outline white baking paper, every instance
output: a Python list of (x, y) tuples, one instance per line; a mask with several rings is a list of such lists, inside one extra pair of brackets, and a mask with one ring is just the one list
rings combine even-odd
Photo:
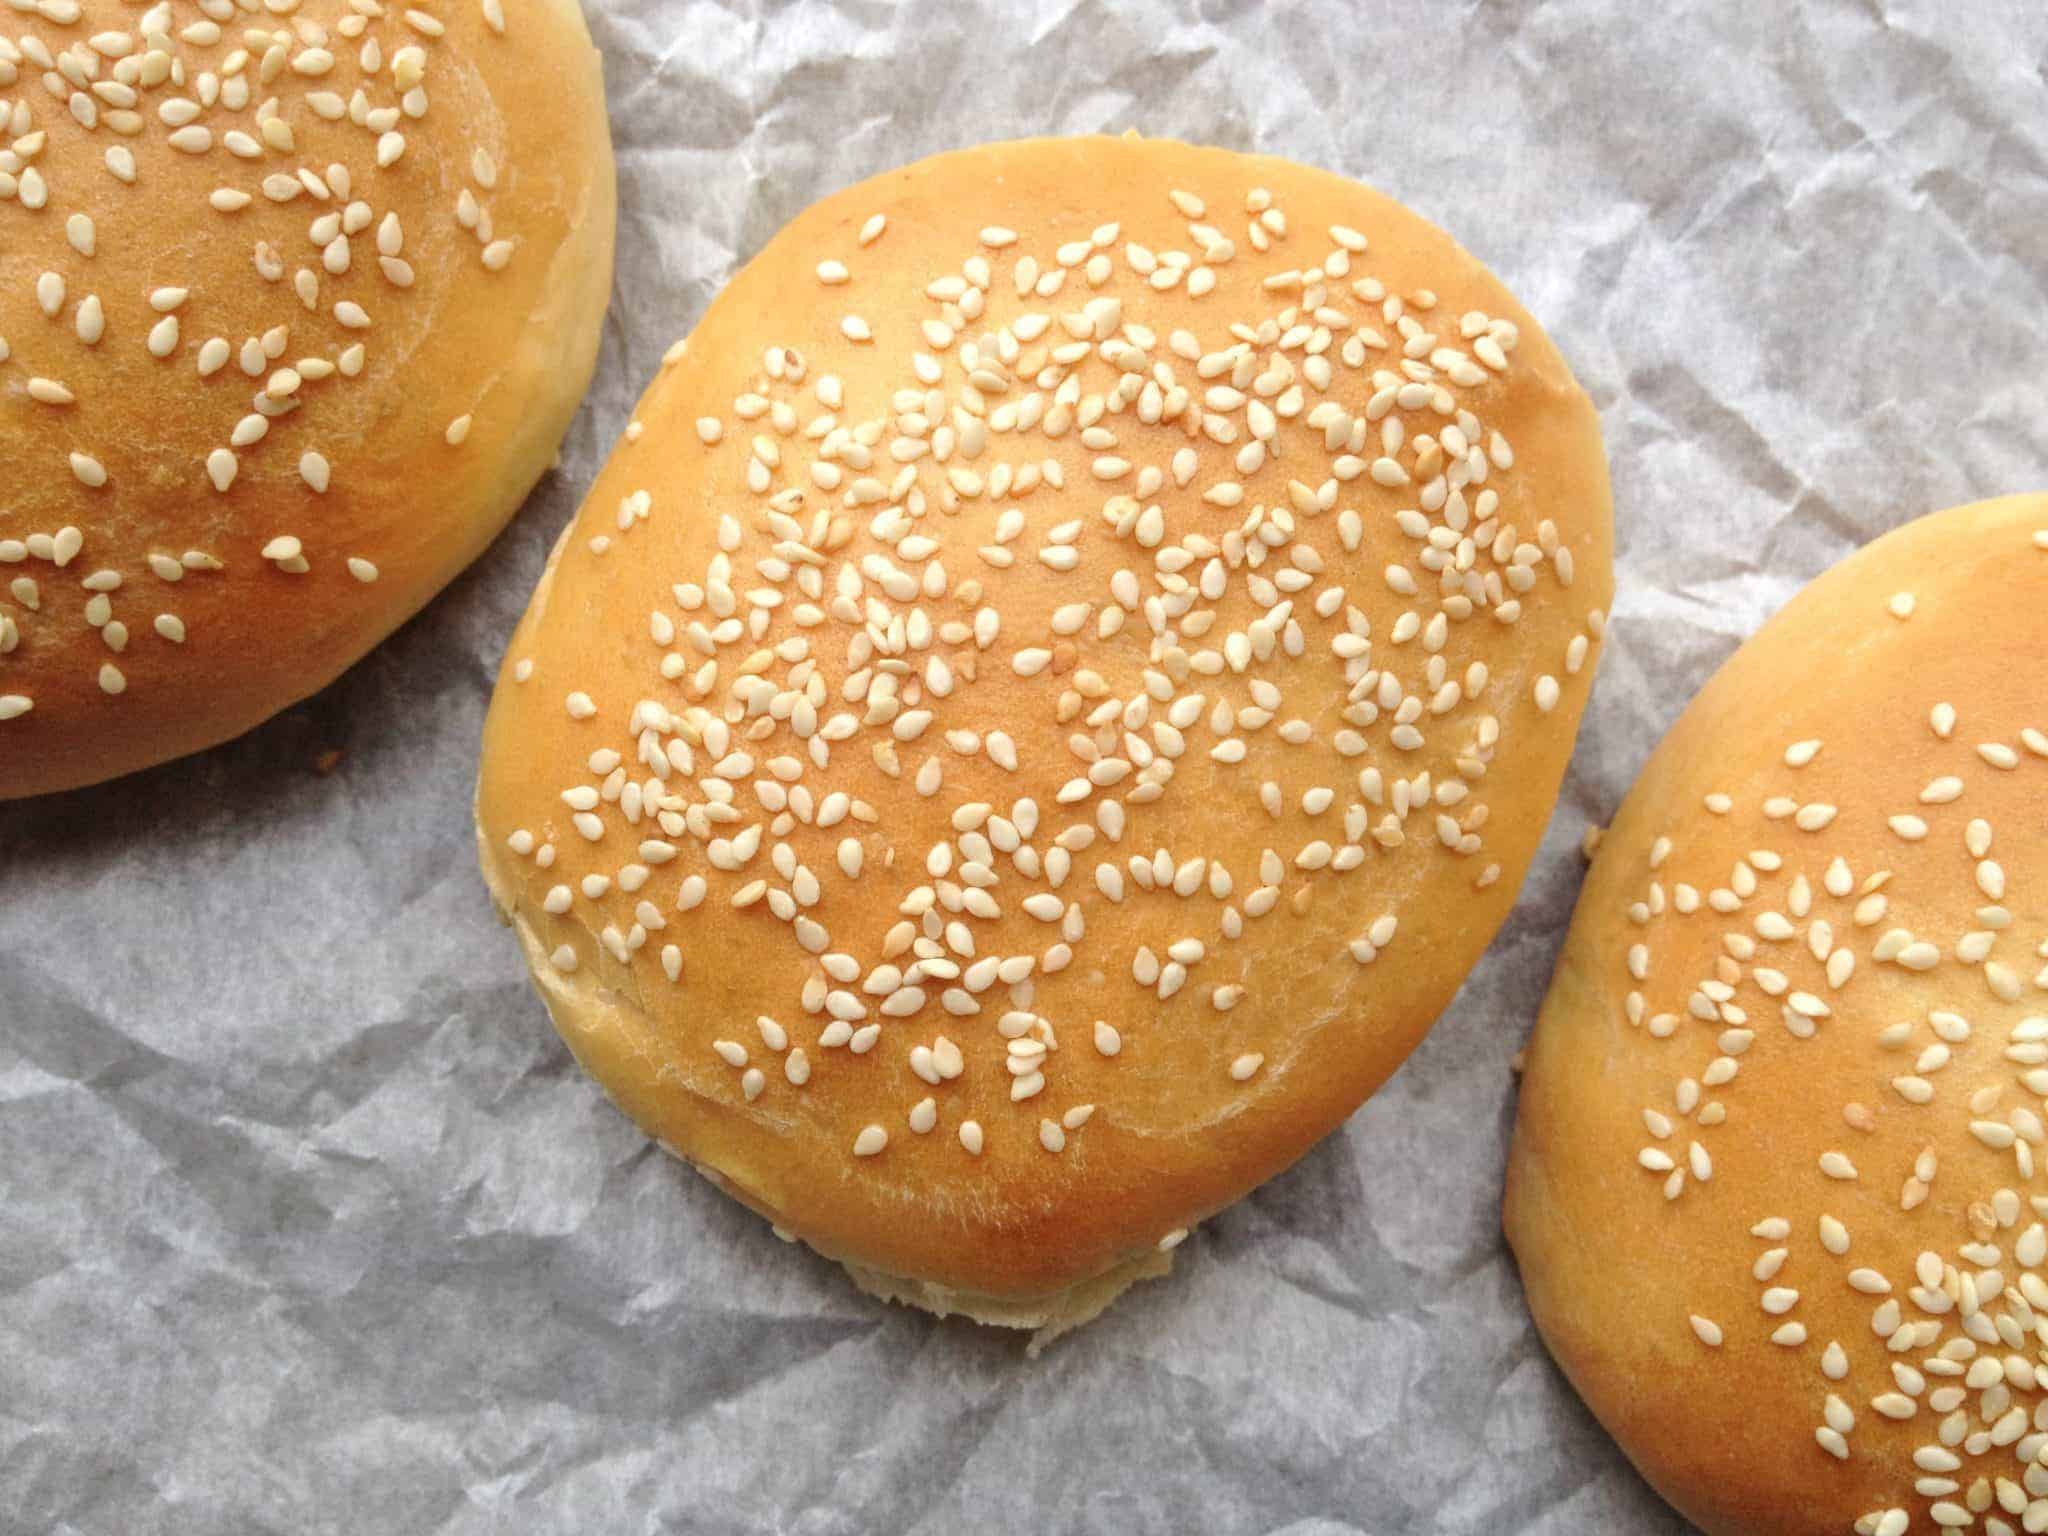
[[(1530, 1327), (1496, 1221), (1512, 1075), (1580, 880), (1579, 835), (1607, 814), (1691, 690), (1789, 592), (1862, 541), (1924, 510), (2048, 483), (2048, 16), (2039, 0), (1465, 3), (882, 0), (596, 0), (622, 179), (618, 286), (598, 383), (552, 474), (506, 536), (428, 612), (323, 695), (230, 747), (99, 789), (0, 808), (0, 1531), (23, 1534), (803, 1532), (1572, 1536), (1680, 1532), (1560, 1381)], [(1601, 408), (1614, 468), (1620, 559), (1616, 622), (1570, 783), (1519, 910), (1427, 1044), (1346, 1130), (1185, 1245), (1176, 1272), (1030, 1361), (1020, 1338), (879, 1305), (647, 1145), (559, 1045), (475, 873), (469, 808), (476, 740), (500, 651), (558, 531), (666, 347), (775, 227), (824, 192), (926, 153), (991, 138), (1124, 127), (1288, 155), (1372, 181), (1456, 233), (1542, 318)]]

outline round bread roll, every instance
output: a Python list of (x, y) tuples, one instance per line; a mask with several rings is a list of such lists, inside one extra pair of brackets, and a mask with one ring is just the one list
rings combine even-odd
[(1436, 228), (1355, 183), (1278, 161), (1164, 142), (1089, 138), (1004, 144), (936, 157), (830, 197), (793, 221), (725, 290), (656, 380), (554, 556), (513, 642), (487, 724), (477, 808), (483, 868), (566, 1041), (622, 1108), (664, 1145), (883, 1296), (1014, 1325), (1053, 1330), (1088, 1317), (1136, 1277), (1162, 1272), (1188, 1228), (1297, 1158), (1388, 1077), (1448, 1001), (1503, 919), (1554, 804), (1610, 596), (1610, 499), (1595, 414), (1553, 347), (1497, 281)]
[(551, 461), (593, 370), (610, 283), (615, 188), (599, 61), (574, 0), (422, 0), (410, 5), (314, 0), (292, 5), (42, 0), (13, 6), (0, 36), (0, 799), (88, 784), (223, 741), (320, 688), (418, 609), (492, 540)]
[(2048, 1157), (2048, 700), (2048, 496), (1969, 505), (1920, 520), (1879, 540), (1812, 583), (1721, 668), (1660, 745), (1598, 849), (1527, 1059), (1504, 1213), (1537, 1324), (1566, 1374), (1651, 1483), (1709, 1536), (1894, 1536), (1959, 1528), (2002, 1536), (2048, 1528)]

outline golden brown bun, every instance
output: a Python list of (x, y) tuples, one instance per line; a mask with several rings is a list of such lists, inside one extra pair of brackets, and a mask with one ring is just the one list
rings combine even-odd
[(88, 784), (223, 741), (314, 692), (416, 611), (491, 541), (550, 463), (593, 370), (612, 269), (614, 181), (599, 62), (575, 0), (388, 8), (372, 21), (339, 0), (307, 0), (283, 18), (240, 8), (218, 29), (196, 7), (68, 0), (0, 28), (0, 799)]
[[(1938, 1530), (1943, 1518), (1991, 1533), (2048, 1529), (2048, 1469), (2025, 1463), (2048, 1442), (2048, 1398), (2033, 1385), (2048, 1337), (2048, 1185), (2037, 1174), (2048, 1073), (2048, 735), (2048, 496), (1968, 505), (1919, 520), (1870, 545), (1811, 584), (1722, 667), (1665, 738), (1600, 844), (1529, 1052), (1507, 1188), (1506, 1223), (1539, 1327), (1565, 1372), (1652, 1485), (1711, 1536)], [(1982, 1305), (1966, 1324), (1965, 1277)]]
[[(1095, 138), (1003, 144), (931, 159), (830, 197), (795, 220), (723, 292), (653, 386), (554, 558), (513, 641), (486, 729), (478, 808), (483, 864), (565, 1039), (634, 1120), (772, 1220), (906, 1300), (1037, 1327), (1073, 1320), (1077, 1285), (1144, 1269), (1189, 1226), (1302, 1155), (1391, 1073), (1449, 999), (1503, 918), (1550, 812), (1592, 670), (1584, 636), (1609, 600), (1610, 500), (1595, 415), (1553, 347), (1493, 278), (1438, 230), (1368, 189), (1297, 165), (1163, 142)], [(1478, 605), (1437, 635), (1435, 582), (1415, 562), (1438, 494), (1464, 524)], [(1462, 405), (1482, 456), (1499, 428), (1516, 462), (1449, 497), (1418, 441)], [(1357, 457), (1332, 457), (1403, 345), (1468, 381), (1360, 424)], [(1492, 491), (1501, 559), (1529, 561), (1518, 623), (1488, 608), (1495, 553), (1468, 544)], [(1393, 774), (1459, 775), (1471, 792), (1392, 822)], [(1040, 1092), (1013, 1102), (1005, 1018), (1048, 1047)], [(1173, 347), (1230, 347), (1232, 322), (1253, 326), (1235, 400), (1227, 358), (1206, 381)], [(1442, 639), (1446, 685), (1480, 660), (1492, 670), (1478, 703), (1432, 692), (1424, 648)], [(1436, 302), (1411, 343), (1374, 283)], [(1390, 419), (1408, 433), (1391, 457), (1422, 481), (1390, 489), (1372, 477)], [(1370, 656), (1333, 654), (1349, 602), (1373, 630)], [(1342, 271), (1308, 295), (1261, 281), (1336, 259)], [(1156, 288), (1131, 270), (1184, 250), (1189, 277)], [(1399, 933), (1370, 964), (1346, 949), (1391, 913)], [(1393, 691), (1385, 708), (1345, 704), (1379, 662)], [(1239, 533), (1256, 516), (1280, 541), (1251, 567)], [(1415, 689), (1425, 692), (1413, 751), (1392, 744)], [(1256, 602), (1293, 601), (1303, 655), (1288, 658), (1289, 628)], [(1247, 760), (1220, 762), (1213, 709), (1228, 700), (1224, 726)], [(1149, 893), (1129, 865), (1158, 856), (1170, 880)], [(1425, 595), (1397, 595), (1385, 572), (1405, 561)], [(1253, 464), (1251, 421), (1274, 433), (1275, 457)], [(1204, 954), (1169, 977), (1169, 946), (1193, 940)], [(871, 1034), (834, 1046), (829, 1009)], [(1097, 1049), (1095, 1024), (1120, 1032), (1120, 1055)], [(1136, 376), (1128, 410), (1100, 397)], [(1319, 840), (1334, 867), (1295, 864)]]

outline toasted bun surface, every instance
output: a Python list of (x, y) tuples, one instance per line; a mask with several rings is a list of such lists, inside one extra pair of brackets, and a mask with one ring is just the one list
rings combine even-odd
[(1599, 846), (1528, 1056), (1507, 1188), (1506, 1222), (1537, 1322), (1564, 1371), (1652, 1484), (1710, 1536), (2048, 1530), (2048, 1375), (2048, 1182), (2040, 1178), (2048, 1072), (2048, 667), (2048, 496), (1969, 505), (1917, 521), (1872, 544), (1815, 581), (1725, 664), (1664, 739)]
[(65, 0), (15, 15), (0, 33), (0, 799), (90, 783), (225, 740), (318, 689), (419, 608), (495, 536), (551, 460), (594, 367), (611, 268), (615, 190), (599, 63), (574, 0), (387, 6), (372, 20), (341, 0), (309, 0), (279, 17), (262, 7)]
[(1001, 144), (924, 161), (828, 198), (791, 223), (724, 291), (657, 380), (555, 556), (513, 641), (487, 726), (477, 811), (484, 869), (566, 1040), (633, 1119), (745, 1201), (889, 1295), (1032, 1327), (1084, 1316), (1208, 1215), (1297, 1158), (1391, 1074), (1452, 995), (1507, 911), (1557, 794), (1609, 595), (1610, 502), (1595, 415), (1554, 349), (1498, 282), (1438, 230), (1363, 186), (1286, 163), (1169, 143), (1100, 138)]

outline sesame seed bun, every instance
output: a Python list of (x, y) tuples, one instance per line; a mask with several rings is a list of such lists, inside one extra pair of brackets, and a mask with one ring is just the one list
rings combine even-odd
[(1506, 1194), (1505, 1220), (1538, 1325), (1564, 1371), (1650, 1482), (1708, 1536), (2048, 1530), (2048, 1289), (2048, 1182), (2040, 1178), (2048, 1069), (2048, 718), (2042, 687), (2048, 639), (2048, 496), (1969, 505), (1925, 518), (1882, 538), (1813, 582), (1724, 665), (1663, 740), (1599, 846), (1528, 1056)]
[(363, 8), (334, 0), (271, 8), (50, 0), (15, 17), (0, 42), (0, 755), (0, 799), (88, 784), (211, 745), (240, 733), (324, 685), (417, 610), (494, 538), (549, 463), (592, 374), (611, 275), (615, 186), (598, 59), (574, 0)]
[(1164, 1264), (1189, 1227), (1296, 1159), (1391, 1074), (1458, 987), (1507, 911), (1557, 794), (1609, 598), (1610, 504), (1596, 416), (1555, 350), (1500, 284), (1439, 230), (1361, 185), (1291, 164), (1165, 142), (1088, 137), (996, 145), (927, 160), (830, 197), (796, 219), (728, 285), (656, 380), (555, 556), (515, 637), (487, 725), (477, 807), (483, 866), (565, 1040), (625, 1111), (665, 1145), (883, 1295), (1019, 1326), (1058, 1329)]

